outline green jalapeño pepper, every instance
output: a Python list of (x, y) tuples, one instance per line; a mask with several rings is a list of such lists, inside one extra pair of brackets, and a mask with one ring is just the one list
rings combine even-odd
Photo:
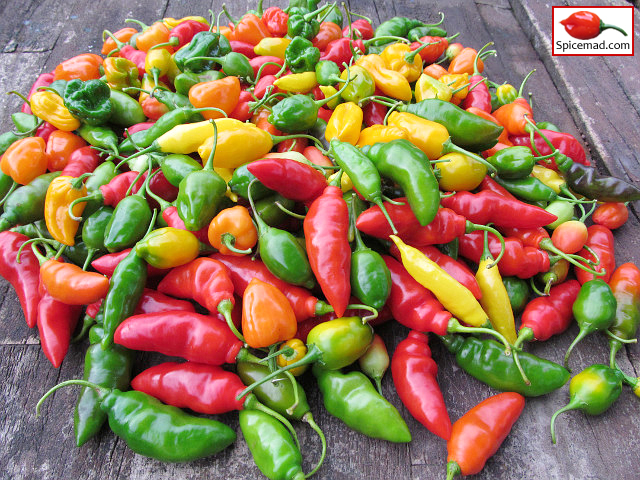
[(118, 136), (112, 129), (106, 126), (96, 126), (84, 123), (77, 129), (77, 133), (92, 146), (108, 150), (118, 155)]
[(112, 110), (110, 99), (111, 91), (107, 83), (97, 79), (85, 81), (78, 79), (74, 79), (67, 82), (64, 94), (64, 103), (71, 114), (86, 123), (93, 126), (102, 125), (108, 121)]
[(82, 239), (88, 250), (87, 265), (95, 254), (101, 252), (106, 253), (107, 249), (105, 245), (105, 234), (106, 228), (113, 214), (114, 208), (107, 206), (103, 206), (87, 217), (82, 226)]
[(362, 372), (352, 371), (346, 374), (336, 370), (326, 370), (315, 364), (313, 372), (317, 379), (319, 388), (322, 393), (325, 407), (330, 414), (340, 419), (351, 428), (372, 438), (378, 438), (392, 442), (398, 443), (411, 441), (411, 435), (405, 422), (395, 407), (386, 400), (375, 388), (371, 382)]
[(483, 151), (495, 146), (503, 128), (488, 120), (484, 119), (453, 104), (439, 99), (429, 98), (420, 102), (398, 107), (398, 110), (410, 113), (443, 125), (450, 134), (452, 142), (456, 145), (474, 152)]
[(516, 360), (513, 355), (505, 355), (504, 346), (493, 340), (481, 340), (475, 337), (464, 337), (457, 335), (448, 335), (440, 337), (449, 351), (456, 354), (456, 360), (459, 366), (473, 377), (494, 388), (501, 391), (514, 391), (526, 396), (538, 396), (546, 394), (559, 388), (569, 380), (570, 375), (567, 369), (558, 364), (525, 352), (519, 352), (518, 357), (525, 374), (531, 381), (530, 386), (525, 383), (516, 364)]
[(244, 409), (239, 412), (239, 424), (246, 442), (250, 450), (255, 463), (263, 474), (271, 480), (302, 480), (306, 477), (302, 470), (302, 456), (298, 447), (285, 427), (281, 422), (265, 413), (257, 410)]
[(209, 224), (217, 212), (218, 204), (226, 191), (227, 185), (223, 178), (213, 170), (213, 160), (215, 153), (217, 141), (217, 127), (214, 121), (210, 121), (214, 127), (214, 137), (213, 146), (206, 164), (202, 169), (189, 173), (179, 184), (179, 191), (176, 202), (177, 212), (188, 230), (197, 231)]
[(190, 43), (186, 45), (175, 53), (174, 57), (174, 61), (179, 70), (183, 72), (188, 71), (196, 73), (200, 73), (211, 69), (216, 63), (211, 60), (205, 60), (189, 61), (197, 57), (216, 57), (223, 56), (231, 52), (231, 47), (229, 41), (222, 35), (208, 31), (203, 31), (195, 34)]
[(425, 226), (433, 221), (437, 213), (440, 203), (439, 185), (426, 154), (406, 139), (397, 139), (389, 142), (374, 144), (367, 154), (382, 176), (389, 178), (398, 184), (404, 192), (413, 212), (421, 225)]
[(285, 50), (285, 62), (293, 73), (300, 73), (309, 71), (313, 71), (320, 58), (320, 51), (318, 48), (314, 47), (311, 41), (300, 36), (295, 36)]
[(116, 90), (111, 90), (110, 98), (111, 108), (111, 115), (109, 119), (109, 122), (115, 125), (126, 128), (139, 123), (145, 122), (147, 117), (145, 115), (139, 102), (126, 94)]
[(601, 279), (594, 279), (586, 282), (582, 285), (572, 309), (574, 317), (580, 328), (579, 333), (569, 347), (565, 355), (564, 364), (566, 368), (568, 364), (569, 357), (576, 344), (588, 335), (597, 331), (603, 331), (610, 327), (615, 318), (617, 304), (617, 300), (608, 284)]
[(507, 277), (502, 277), (502, 281), (507, 291), (512, 308), (515, 314), (516, 313), (523, 311), (528, 301), (530, 294), (530, 290), (527, 281), (514, 276)]
[(527, 176), (522, 178), (506, 179), (496, 176), (494, 180), (512, 194), (517, 197), (530, 203), (537, 202), (551, 202), (556, 200), (558, 196), (554, 190), (535, 177), (531, 176)]
[(421, 21), (404, 17), (397, 16), (383, 22), (376, 28), (374, 38), (379, 37), (384, 37), (393, 36), (406, 38), (410, 31), (416, 27), (420, 27), (426, 25)]
[(21, 137), (10, 131), (7, 131), (0, 135), (0, 155), (4, 153), (11, 145), (21, 138)]
[(59, 384), (46, 393), (38, 403), (37, 411), (44, 400), (57, 389), (67, 385), (80, 385), (95, 389), (100, 399), (100, 407), (107, 414), (111, 430), (124, 441), (136, 453), (163, 461), (180, 462), (195, 460), (217, 453), (233, 443), (236, 439), (236, 434), (231, 428), (215, 420), (190, 415), (178, 408), (164, 404), (147, 394), (136, 391), (123, 392), (117, 389), (106, 388), (83, 380), (70, 380)]
[(514, 146), (505, 148), (486, 158), (487, 162), (496, 167), (498, 175), (503, 179), (509, 179), (522, 178), (530, 175), (537, 160), (534, 156), (530, 148), (525, 146)]
[(242, 53), (232, 51), (222, 56), (193, 57), (185, 62), (185, 66), (188, 70), (191, 63), (195, 62), (210, 61), (220, 65), (227, 76), (236, 76), (245, 81), (253, 81), (254, 77), (254, 72), (248, 58)]
[(11, 116), (13, 122), (16, 127), (16, 131), (22, 136), (33, 135), (41, 123), (40, 119), (34, 115), (21, 112), (14, 112)]
[(568, 404), (554, 413), (551, 419), (551, 432), (552, 442), (556, 444), (555, 427), (555, 421), (558, 415), (566, 411), (578, 409), (590, 415), (598, 415), (606, 411), (618, 398), (622, 391), (622, 384), (624, 377), (623, 373), (617, 369), (613, 369), (604, 365), (596, 364), (588, 367), (572, 378), (569, 386), (570, 400)]
[(251, 195), (254, 201), (262, 199), (275, 193), (274, 191), (266, 187), (260, 182), (256, 178), (247, 168), (248, 164), (245, 164), (235, 169), (228, 184), (231, 191), (236, 194), (245, 199), (249, 199), (249, 194), (248, 189), (251, 182), (255, 180), (252, 185), (251, 190)]
[(6, 199), (4, 205), (4, 211), (0, 217), (0, 231), (3, 231), (17, 224), (28, 224), (44, 218), (44, 205), (46, 193), (49, 186), (53, 179), (59, 176), (61, 172), (58, 171), (44, 174), (37, 177), (28, 184), (15, 189)]
[[(118, 345), (113, 346), (105, 351), (97, 342), (88, 348), (85, 355), (84, 372), (83, 379), (102, 387), (126, 390), (129, 386), (133, 362), (133, 352)], [(74, 432), (77, 446), (81, 446), (98, 432), (107, 419), (107, 414), (101, 410), (99, 396), (93, 388), (83, 388), (78, 398), (74, 412)]]
[(296, 202), (281, 195), (276, 193), (276, 194), (263, 198), (255, 202), (255, 212), (266, 224), (272, 227), (276, 227), (282, 224), (290, 216), (279, 206), (281, 206), (290, 211), (294, 208)]
[(159, 161), (162, 172), (168, 182), (177, 187), (184, 178), (188, 176), (191, 172), (202, 170), (202, 165), (191, 156), (183, 154), (170, 154), (159, 158)]

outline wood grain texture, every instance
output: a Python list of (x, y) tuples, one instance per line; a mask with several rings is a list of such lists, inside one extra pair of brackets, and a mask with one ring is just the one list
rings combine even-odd
[[(446, 14), (445, 25), (449, 32), (461, 31), (459, 42), (477, 48), (492, 40), (500, 55), (486, 61), (486, 73), (492, 80), (517, 85), (531, 68), (538, 69), (526, 88), (533, 93), (536, 119), (552, 121), (584, 141), (591, 158), (604, 170), (640, 183), (638, 84), (640, 80), (636, 58), (594, 57), (587, 60), (550, 56), (550, 3), (514, 0), (454, 0), (444, 3), (431, 0), (402, 0), (390, 2), (351, 0), (348, 8), (372, 17), (376, 25), (396, 14), (433, 21), (441, 10)], [(239, 431), (235, 413), (217, 417), (238, 431), (238, 442), (217, 456), (186, 464), (166, 464), (136, 455), (106, 429), (79, 449), (74, 444), (72, 414), (78, 391), (75, 387), (60, 390), (44, 404), (40, 418), (33, 414), (38, 397), (59, 381), (81, 377), (86, 343), (73, 345), (59, 371), (52, 368), (40, 350), (37, 332), (26, 327), (15, 293), (5, 281), (0, 279), (0, 380), (3, 387), (0, 403), (0, 478), (20, 479), (103, 478), (145, 480), (207, 477), (240, 480), (262, 478)], [(522, 415), (496, 455), (474, 479), (627, 479), (640, 469), (640, 420), (638, 400), (627, 387), (612, 409), (597, 418), (570, 411), (557, 419), (558, 445), (550, 444), (549, 416), (568, 401), (567, 386), (542, 398), (529, 399)], [(16, 90), (26, 92), (39, 73), (52, 70), (61, 61), (83, 51), (99, 52), (102, 29), (120, 29), (128, 17), (151, 23), (162, 16), (208, 15), (208, 10), (219, 11), (222, 1), (189, 0), (143, 1), (25, 1), (7, 0), (0, 5), (0, 91)], [(324, 466), (314, 477), (320, 480), (443, 478), (446, 460), (446, 444), (417, 423), (400, 403), (389, 374), (383, 379), (383, 392), (405, 418), (414, 438), (409, 445), (396, 445), (370, 439), (352, 431), (325, 412), (312, 376), (304, 376), (303, 381), (315, 418), (327, 436), (329, 451)], [(439, 368), (438, 378), (453, 421), (479, 402), (497, 392), (465, 374), (435, 338), (431, 347)], [(640, 265), (640, 223), (635, 216), (615, 234), (618, 264), (631, 260)], [(608, 356), (607, 340), (594, 334), (575, 350), (571, 363), (576, 372), (593, 363), (606, 363)], [(567, 333), (546, 343), (527, 347), (531, 352), (558, 362), (578, 330), (575, 324)], [(319, 442), (315, 434), (301, 423), (296, 426), (303, 447), (305, 472), (311, 469), (318, 456)], [(636, 377), (640, 372), (640, 347), (634, 345), (624, 348), (619, 357), (620, 367)], [(18, 97), (0, 95), (0, 131), (11, 129), (9, 115), (20, 108)], [(379, 327), (390, 353), (409, 331), (394, 323)], [(165, 359), (161, 355), (140, 354), (135, 362), (135, 372)], [(231, 14), (238, 17), (255, 4), (252, 0), (228, 2)], [(264, 4), (284, 6), (284, 0)], [(571, 0), (570, 5), (589, 4)]]

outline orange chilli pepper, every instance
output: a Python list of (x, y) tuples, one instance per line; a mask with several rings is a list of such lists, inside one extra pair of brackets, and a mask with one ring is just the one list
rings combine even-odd
[(423, 73), (431, 77), (439, 80), (442, 76), (448, 74), (448, 72), (445, 68), (438, 64), (432, 63), (423, 69)]
[(83, 53), (64, 61), (57, 66), (54, 71), (54, 80), (66, 80), (79, 79), (85, 81), (93, 79), (99, 79), (101, 76), (100, 67), (104, 60), (98, 55), (90, 53)]
[[(451, 60), (447, 71), (452, 74), (459, 74), (466, 73), (470, 75), (474, 75), (474, 62), (478, 53), (476, 50), (470, 47), (464, 47), (462, 51)], [(484, 64), (481, 58), (478, 58), (477, 67), (478, 72), (483, 72), (484, 68)]]
[[(214, 107), (218, 108), (229, 114), (234, 110), (239, 100), (241, 89), (239, 78), (235, 76), (230, 76), (217, 80), (199, 83), (190, 88), (188, 96), (194, 108)], [(201, 114), (207, 119), (216, 119), (224, 116), (216, 111), (205, 111)]]
[(239, 22), (237, 22), (232, 32), (233, 38), (235, 40), (245, 42), (255, 46), (264, 38), (271, 37), (271, 33), (259, 17), (254, 14), (245, 14)]
[(257, 231), (250, 214), (247, 208), (240, 205), (221, 210), (210, 222), (208, 230), (209, 243), (221, 253), (225, 255), (230, 255), (239, 256), (251, 253), (251, 248), (256, 245), (258, 238)]
[(77, 149), (88, 145), (81, 137), (71, 132), (60, 130), (55, 130), (50, 135), (47, 141), (46, 146), (47, 169), (50, 171), (62, 171), (66, 166), (72, 153)]
[(169, 111), (169, 107), (162, 103), (156, 98), (147, 96), (141, 103), (142, 109), (145, 116), (152, 120), (157, 120), (163, 115)]
[(247, 344), (254, 348), (263, 348), (282, 341), (286, 341), (294, 337), (297, 331), (297, 321), (289, 300), (278, 288), (254, 277), (246, 288), (243, 295), (242, 324), (242, 332)]
[(55, 299), (69, 305), (87, 305), (97, 301), (105, 297), (109, 288), (109, 281), (107, 277), (95, 272), (88, 272), (83, 270), (78, 266), (71, 263), (67, 263), (52, 259), (48, 259), (41, 264), (40, 271), (40, 275), (41, 281), (49, 294)]
[(502, 124), (509, 135), (521, 135), (528, 134), (531, 127), (529, 125), (526, 119), (528, 118), (532, 123), (533, 121), (532, 109), (524, 98), (520, 97), (510, 103), (499, 107), (493, 114), (498, 121)]
[(312, 39), (312, 43), (314, 47), (318, 48), (321, 52), (325, 50), (327, 46), (331, 41), (339, 39), (343, 37), (342, 30), (336, 23), (332, 22), (322, 22), (320, 25), (320, 29), (317, 35)]
[[(126, 27), (119, 30), (112, 34), (117, 40), (123, 43), (128, 42), (133, 35), (138, 33), (137, 29), (130, 27)], [(111, 36), (106, 36), (106, 30), (103, 34), (104, 42), (101, 51), (102, 55), (107, 55), (114, 50), (119, 49), (115, 41)]]
[(25, 185), (29, 183), (37, 177), (45, 173), (47, 169), (46, 144), (42, 137), (28, 137), (19, 140), (12, 144), (1, 157), (0, 164), (0, 168), (5, 174), (10, 176), (18, 184)]
[(253, 123), (259, 128), (266, 131), (272, 135), (278, 136), (279, 135), (283, 135), (281, 131), (268, 121), (268, 117), (272, 114), (269, 110), (265, 108), (261, 108), (256, 111), (251, 120), (252, 124)]
[[(136, 20), (129, 19), (128, 21), (133, 21), (142, 26), (143, 30), (136, 38), (135, 43), (138, 50), (146, 52), (155, 45), (168, 42), (170, 34), (170, 30), (162, 21), (158, 21), (149, 26), (146, 25)], [(161, 47), (172, 53), (174, 48), (170, 45), (168, 45)]]

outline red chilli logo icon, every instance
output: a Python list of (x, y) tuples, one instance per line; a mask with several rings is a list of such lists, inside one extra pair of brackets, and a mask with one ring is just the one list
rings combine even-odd
[(594, 13), (587, 11), (579, 11), (574, 13), (567, 18), (559, 22), (559, 23), (563, 25), (567, 33), (574, 38), (584, 40), (595, 38), (605, 29), (615, 29), (627, 37), (627, 33), (619, 27), (612, 25), (606, 24)]

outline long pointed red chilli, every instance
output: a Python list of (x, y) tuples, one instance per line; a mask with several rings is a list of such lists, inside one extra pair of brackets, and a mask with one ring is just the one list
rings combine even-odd
[(247, 168), (259, 181), (267, 187), (294, 201), (311, 202), (321, 195), (327, 185), (325, 176), (318, 170), (306, 164), (287, 158), (266, 158), (249, 163)]
[(312, 203), (303, 223), (307, 253), (311, 267), (320, 286), (329, 303), (339, 317), (343, 316), (349, 301), (351, 288), (350, 279), (351, 251), (348, 238), (349, 222), (349, 216), (347, 204), (343, 198), (341, 188), (331, 185), (325, 188), (323, 194)]
[(55, 299), (45, 291), (38, 305), (38, 312), (37, 325), (40, 337), (41, 345), (44, 354), (54, 367), (58, 368), (61, 364), (68, 350), (71, 337), (76, 326), (82, 309), (82, 305), (69, 305)]
[(20, 263), (18, 264), (16, 258), (18, 251), (24, 242), (28, 240), (27, 236), (15, 232), (5, 231), (0, 233), (0, 275), (12, 285), (15, 290), (21, 305), (27, 325), (31, 328), (36, 327), (38, 306), (41, 296), (39, 292), (40, 265), (38, 260), (30, 248), (23, 249), (20, 258)]
[(394, 384), (400, 398), (411, 414), (415, 418), (430, 431), (445, 440), (449, 440), (451, 433), (452, 426), (441, 391), (436, 378), (438, 366), (431, 356), (431, 351), (428, 344), (428, 336), (415, 330), (410, 332), (407, 337), (398, 344), (392, 356), (391, 369)]

